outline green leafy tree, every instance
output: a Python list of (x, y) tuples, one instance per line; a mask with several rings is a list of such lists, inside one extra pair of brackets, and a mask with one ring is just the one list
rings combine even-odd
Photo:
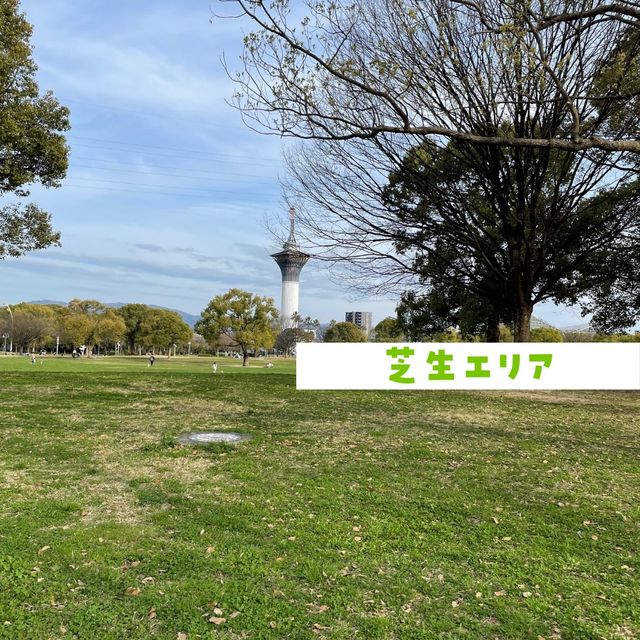
[(240, 348), (243, 355), (243, 366), (247, 365), (250, 351), (271, 348), (275, 342), (275, 333), (273, 327), (278, 317), (278, 312), (272, 298), (259, 296), (239, 289), (233, 288), (226, 293), (213, 298), (202, 312), (200, 320), (196, 323), (195, 328), (211, 345), (215, 345), (222, 333), (232, 341), (231, 346)]
[[(0, 194), (23, 198), (29, 195), (26, 185), (39, 182), (46, 187), (57, 187), (66, 174), (68, 151), (62, 132), (69, 130), (69, 110), (60, 105), (50, 92), (40, 95), (35, 76), (37, 68), (32, 58), (32, 50), (29, 42), (33, 29), (19, 11), (19, 0), (0, 0)], [(10, 203), (0, 207), (0, 258), (20, 256), (29, 251), (59, 244), (60, 234), (52, 229), (50, 215), (34, 204)]]
[(610, 342), (631, 343), (640, 342), (640, 332), (636, 332), (633, 334), (620, 333), (608, 334), (600, 334), (596, 333), (593, 337), (593, 342)]
[(458, 283), (448, 284), (431, 282), (431, 286), (423, 293), (413, 290), (403, 292), (396, 310), (399, 328), (413, 341), (420, 341), (446, 331), (449, 327), (458, 326), (464, 340), (473, 339), (482, 336), (488, 342), (500, 342), (500, 328), (499, 317), (492, 304), (487, 300), (475, 295), (470, 294)]
[(337, 322), (330, 325), (327, 330), (324, 337), (324, 342), (346, 342), (353, 343), (366, 342), (366, 336), (360, 327), (350, 322)]
[(14, 310), (12, 320), (4, 316), (0, 318), (0, 334), (5, 334), (10, 336), (14, 348), (24, 351), (29, 351), (37, 349), (42, 346), (50, 335), (54, 326), (51, 320), (41, 315), (35, 314), (18, 308)]
[[(583, 315), (592, 314), (590, 325), (598, 333), (611, 334), (634, 327), (640, 320), (640, 240), (632, 239), (633, 246), (628, 250), (619, 251), (612, 247), (604, 249), (598, 258), (593, 260), (593, 267), (598, 276), (596, 281), (579, 301)], [(637, 189), (640, 191), (640, 182)]]
[(388, 317), (378, 323), (374, 328), (374, 342), (395, 342), (402, 341), (404, 337), (402, 331), (399, 326), (396, 318)]
[(513, 333), (511, 329), (508, 325), (502, 324), (499, 327), (499, 342), (512, 342), (514, 341), (513, 337)]
[(28, 303), (23, 302), (13, 306), (13, 322), (11, 323), (4, 313), (0, 323), (0, 333), (5, 333), (11, 336), (11, 328), (14, 332), (12, 337), (13, 345), (23, 350), (39, 349), (51, 342), (57, 328), (56, 317), (56, 311), (59, 305), (47, 305)]
[(121, 317), (117, 314), (117, 310), (112, 308), (107, 308), (104, 312), (94, 317), (95, 327), (90, 342), (95, 345), (113, 347), (123, 336), (126, 328), (124, 322)]
[(446, 330), (442, 332), (436, 334), (432, 337), (431, 341), (435, 342), (458, 343), (463, 341), (460, 333), (454, 328), (451, 327)]
[(274, 347), (278, 350), (282, 351), (285, 355), (289, 356), (294, 353), (296, 344), (300, 342), (314, 342), (314, 335), (313, 333), (300, 328), (287, 328), (280, 333), (276, 338)]
[(55, 326), (57, 313), (61, 306), (56, 304), (37, 304), (23, 302), (12, 306), (15, 311), (27, 313), (40, 318), (44, 319), (52, 325), (52, 330), (55, 330)]
[(91, 357), (95, 345), (113, 344), (124, 335), (126, 327), (124, 322), (115, 309), (108, 307), (99, 301), (74, 299), (69, 302), (66, 308), (60, 310), (58, 318), (59, 325), (66, 340), (75, 346), (86, 345), (86, 357)]
[(91, 321), (87, 314), (79, 309), (66, 306), (58, 310), (56, 323), (61, 337), (62, 342), (71, 348), (79, 347), (81, 345), (86, 344), (87, 338), (90, 334), (91, 330)]
[(169, 354), (173, 345), (183, 344), (189, 341), (192, 336), (191, 328), (185, 323), (178, 313), (163, 309), (148, 308), (146, 315), (139, 328), (139, 340), (141, 345), (148, 349), (166, 349)]
[[(528, 342), (533, 305), (546, 300), (573, 304), (607, 276), (599, 265), (601, 255), (629, 256), (640, 235), (640, 194), (634, 172), (627, 172), (611, 187), (608, 167), (564, 152), (532, 151), (525, 155), (517, 151), (503, 150), (491, 157), (485, 148), (454, 143), (444, 150), (428, 145), (412, 149), (406, 156), (398, 171), (392, 174), (384, 198), (398, 222), (395, 231), (399, 250), (413, 256), (413, 269), (418, 273), (426, 289), (445, 299), (444, 307), (460, 327), (468, 309), (472, 326), (483, 320), (496, 336), (499, 321), (513, 321), (516, 341)], [(481, 317), (491, 310), (490, 321)]]
[(530, 335), (530, 342), (563, 342), (564, 340), (562, 332), (556, 328), (550, 327), (539, 327), (531, 330)]
[(147, 305), (135, 303), (130, 303), (124, 305), (117, 310), (118, 315), (122, 318), (125, 324), (125, 329), (124, 338), (127, 350), (132, 353), (135, 349), (136, 345), (141, 344), (141, 339), (142, 335), (141, 330), (142, 325), (151, 311), (151, 308)]

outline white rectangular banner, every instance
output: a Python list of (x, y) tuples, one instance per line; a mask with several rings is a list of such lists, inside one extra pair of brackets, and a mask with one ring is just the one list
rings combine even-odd
[(297, 348), (297, 390), (379, 389), (470, 390), (568, 390), (573, 389), (640, 390), (640, 343), (344, 343), (298, 343)]

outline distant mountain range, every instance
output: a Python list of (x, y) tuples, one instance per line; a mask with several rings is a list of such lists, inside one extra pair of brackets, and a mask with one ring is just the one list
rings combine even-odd
[[(148, 307), (158, 309), (164, 309), (178, 313), (189, 326), (193, 328), (195, 324), (200, 318), (200, 316), (191, 314), (180, 310), (154, 305), (147, 305)], [(66, 306), (66, 302), (50, 300), (38, 300), (36, 301), (30, 301), (29, 304), (53, 304)], [(105, 306), (114, 308), (118, 308), (130, 303), (114, 302), (106, 302)]]

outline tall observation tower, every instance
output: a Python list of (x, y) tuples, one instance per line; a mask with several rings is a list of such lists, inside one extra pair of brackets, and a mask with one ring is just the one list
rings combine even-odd
[(301, 251), (295, 238), (295, 209), (290, 207), (290, 231), (288, 239), (283, 245), (283, 251), (271, 254), (281, 269), (282, 279), (281, 323), (282, 329), (293, 327), (295, 323), (292, 319), (293, 314), (298, 312), (299, 288), (299, 278), (301, 270), (311, 256)]

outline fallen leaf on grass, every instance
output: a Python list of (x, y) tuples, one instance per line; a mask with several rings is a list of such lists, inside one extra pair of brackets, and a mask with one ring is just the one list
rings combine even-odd
[(208, 619), (208, 621), (216, 625), (224, 624), (223, 623), (227, 620), (223, 617), (219, 617), (213, 616)]
[(48, 550), (51, 548), (49, 545), (46, 545), (39, 549), (37, 553), (40, 556), (44, 554)]
[(188, 637), (186, 633), (182, 632), (178, 632), (176, 639), (177, 640), (188, 640)]
[(506, 596), (506, 591), (502, 590), (494, 592), (494, 596), (500, 597), (502, 596)]
[(153, 608), (148, 612), (147, 617), (150, 619), (154, 619), (158, 616), (157, 615), (155, 608)]
[(528, 598), (532, 596), (533, 594), (531, 592), (526, 591), (521, 593), (524, 598)]
[(344, 577), (348, 576), (352, 574), (357, 570), (357, 566), (356, 565), (353, 565), (345, 567), (339, 571), (340, 575)]
[(141, 593), (141, 589), (136, 587), (130, 587), (125, 590), (125, 595), (130, 596), (137, 596)]

